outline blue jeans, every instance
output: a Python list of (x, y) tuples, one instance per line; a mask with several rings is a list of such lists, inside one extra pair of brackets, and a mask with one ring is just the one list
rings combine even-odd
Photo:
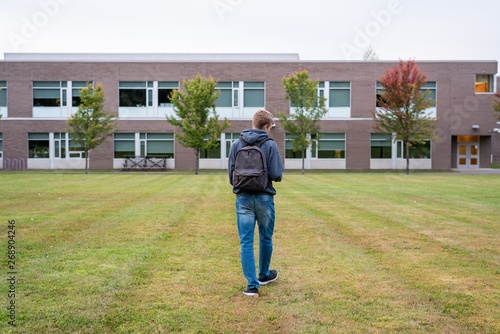
[[(240, 242), (240, 254), (243, 273), (248, 281), (247, 288), (259, 288), (259, 282), (257, 278), (264, 279), (270, 274), (269, 270), (273, 248), (273, 244), (272, 239), (274, 231), (275, 216), (274, 197), (271, 195), (263, 194), (255, 195), (245, 194), (236, 197), (236, 209), (238, 230)], [(254, 253), (254, 236), (256, 221), (259, 229), (259, 268), (258, 277), (256, 275), (256, 269)]]

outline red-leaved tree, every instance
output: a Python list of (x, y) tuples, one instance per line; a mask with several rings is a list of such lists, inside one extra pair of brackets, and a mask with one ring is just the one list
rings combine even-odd
[(410, 61), (404, 62), (400, 60), (399, 64), (393, 68), (388, 70), (379, 80), (384, 89), (378, 99), (378, 103), (379, 107), (374, 114), (374, 128), (375, 132), (393, 135), (393, 140), (396, 141), (400, 140), (405, 144), (406, 174), (409, 174), (409, 169), (410, 147), (416, 143), (422, 143), (426, 140), (435, 139), (434, 130), (435, 119), (429, 116), (428, 108), (433, 105), (433, 100), (429, 97), (430, 91), (422, 92), (422, 87), (426, 84), (427, 76), (425, 73), (421, 72), (414, 61)]
[(496, 116), (500, 121), (500, 92), (498, 92), (494, 94), (493, 108), (496, 113), (497, 113)]

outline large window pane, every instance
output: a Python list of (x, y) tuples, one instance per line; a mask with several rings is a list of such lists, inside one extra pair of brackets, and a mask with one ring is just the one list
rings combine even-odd
[(174, 158), (174, 135), (171, 133), (140, 133), (140, 156), (157, 157), (161, 157)]
[(391, 135), (381, 134), (377, 134), (373, 133), (375, 134), (371, 134), (371, 159), (388, 159), (392, 158), (392, 140)]
[(345, 159), (345, 133), (326, 133), (319, 136), (318, 145), (318, 151), (317, 158), (322, 159)]
[(120, 81), (119, 84), (119, 107), (143, 107), (147, 105), (147, 81)]
[[(430, 159), (431, 157), (431, 142), (427, 140), (423, 144), (421, 143), (413, 143), (410, 147), (409, 153), (410, 157), (410, 159)], [(405, 144), (401, 142), (402, 145), (398, 145), (398, 157), (401, 158), (406, 158), (406, 146)]]
[(350, 90), (341, 89), (336, 89), (338, 90), (330, 90), (329, 101), (329, 107), (350, 107)]
[(264, 107), (264, 90), (251, 90), (245, 89), (244, 94), (244, 107)]
[[(87, 87), (87, 82), (84, 81), (76, 81), (72, 82), (72, 84), (73, 89), (72, 90), (72, 105), (73, 107), (77, 107), (80, 105), (81, 101), (81, 90)], [(92, 84), (92, 82), (88, 82), (88, 83)]]
[(7, 105), (7, 90), (6, 81), (0, 81), (0, 107), (6, 107)]
[(124, 158), (128, 156), (133, 157), (135, 156), (135, 133), (114, 133), (114, 158)]
[(290, 159), (297, 159), (302, 157), (302, 155), (300, 151), (294, 151), (292, 140), (297, 136), (292, 134), (287, 133), (285, 136), (285, 158)]
[(329, 101), (329, 107), (350, 107), (350, 82), (330, 82)]
[(217, 145), (215, 148), (202, 150), (200, 153), (200, 158), (203, 159), (219, 159), (221, 158), (220, 145), (221, 144), (219, 140), (217, 143)]
[(232, 107), (232, 88), (228, 89), (220, 89), (220, 94), (217, 100), (216, 101), (216, 107)]
[(119, 106), (122, 107), (137, 107), (146, 106), (146, 89), (120, 89), (120, 97)]
[(176, 81), (161, 81), (163, 82), (158, 82), (158, 106), (162, 107), (166, 107), (171, 105), (172, 101), (171, 100), (171, 94), (174, 90), (179, 89), (179, 83)]
[(34, 158), (38, 159), (43, 158), (49, 158), (49, 133), (28, 133), (29, 158)]
[(429, 82), (428, 82), (423, 86), (421, 90), (421, 94), (425, 94), (426, 91), (429, 91), (429, 94), (426, 100), (431, 99), (433, 100), (431, 106), (431, 107), (435, 107), (436, 105), (436, 95), (437, 97), (436, 90), (436, 82), (431, 81)]
[(264, 82), (244, 82), (244, 90), (243, 107), (264, 107), (265, 103), (264, 92), (265, 94), (264, 86)]
[(56, 107), (61, 106), (61, 81), (33, 81), (33, 107)]

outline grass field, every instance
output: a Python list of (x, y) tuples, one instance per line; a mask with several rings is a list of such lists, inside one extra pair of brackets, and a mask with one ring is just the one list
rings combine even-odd
[[(282, 184), (277, 184), (275, 246), (272, 267), (280, 270), (277, 282), (261, 288), (259, 298), (243, 296), (242, 291), (246, 283), (241, 272), (234, 209), (234, 199), (225, 174), (128, 174), (124, 173), (68, 174), (0, 174), (0, 245), (4, 250), (1, 292), (3, 300), (0, 333), (369, 333), (500, 333), (500, 175), (414, 174), (408, 176), (396, 173), (354, 174), (332, 173), (286, 174)], [(9, 224), (14, 219), (15, 225), (15, 267), (8, 268)], [(11, 300), (15, 302), (15, 328), (8, 324)], [(15, 284), (9, 281), (14, 269)], [(15, 298), (7, 296), (14, 288)]]

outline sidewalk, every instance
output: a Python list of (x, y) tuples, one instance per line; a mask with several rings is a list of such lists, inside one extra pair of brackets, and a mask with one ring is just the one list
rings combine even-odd
[(464, 174), (499, 174), (500, 176), (500, 169), (486, 168), (481, 168), (479, 169), (452, 169), (452, 171), (457, 173)]

